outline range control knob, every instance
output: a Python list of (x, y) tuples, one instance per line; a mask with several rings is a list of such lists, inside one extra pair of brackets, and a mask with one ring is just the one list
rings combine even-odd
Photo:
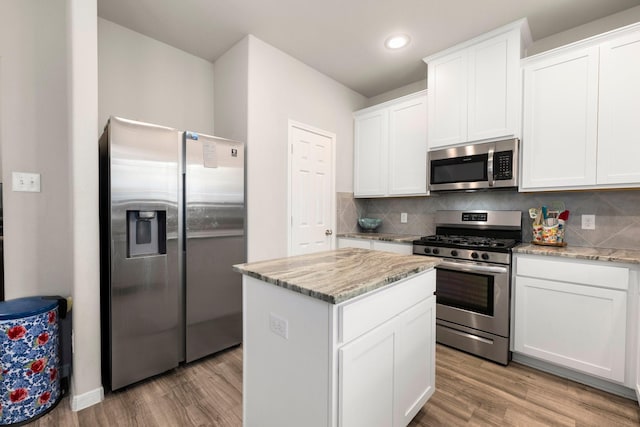
[(484, 260), (488, 260), (489, 258), (489, 254), (485, 253), (484, 252), (481, 256), (482, 259)]
[(458, 256), (458, 251), (456, 250), (452, 250), (451, 252), (451, 256)]
[(473, 259), (477, 259), (478, 258), (478, 254), (477, 252), (473, 252), (472, 251), (471, 256)]
[(434, 254), (439, 254), (440, 252), (440, 250), (436, 248), (434, 248), (432, 252)]
[(426, 247), (425, 249), (424, 247), (424, 253), (427, 254), (431, 253), (431, 248)]

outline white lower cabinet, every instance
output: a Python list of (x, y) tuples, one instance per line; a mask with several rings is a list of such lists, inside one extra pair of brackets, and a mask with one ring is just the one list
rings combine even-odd
[(551, 259), (544, 257), (518, 254), (515, 258), (514, 351), (544, 361), (590, 375), (620, 383), (625, 383), (627, 327), (627, 294), (629, 287), (629, 268), (613, 266), (603, 262), (587, 262)]
[[(637, 337), (636, 346), (637, 344), (636, 353), (636, 365), (635, 386), (635, 391), (637, 399), (640, 405), (640, 327), (638, 327), (636, 337)], [(640, 310), (640, 292), (637, 299), (637, 309)]]
[(339, 350), (339, 400), (338, 404), (339, 412), (339, 426), (365, 427), (374, 426), (393, 426), (395, 360), (397, 333), (396, 326), (393, 320), (386, 324), (377, 328), (351, 343), (344, 346)]
[(340, 356), (339, 393), (339, 426), (376, 426), (407, 426), (435, 390), (435, 301), (435, 297), (429, 297), (400, 315), (341, 348), (339, 352)]
[(372, 249), (372, 241), (368, 239), (346, 238), (338, 238), (337, 244), (338, 248), (344, 248), (349, 247), (353, 248)]
[[(341, 304), (334, 305), (245, 276), (243, 284), (244, 300), (244, 418), (246, 426), (266, 426), (395, 427), (405, 427), (435, 392), (435, 270), (431, 269)], [(287, 333), (274, 332), (268, 320), (274, 317), (286, 325)]]
[(412, 243), (401, 243), (368, 239), (346, 238), (340, 237), (342, 238), (338, 238), (338, 248), (353, 247), (357, 248), (370, 249), (391, 252), (406, 255), (412, 254), (413, 248)]
[(429, 398), (435, 391), (435, 313), (436, 307), (435, 296), (432, 296), (408, 310), (398, 318), (398, 332), (399, 347), (397, 352), (395, 396), (396, 408), (396, 416), (394, 425), (408, 425)]

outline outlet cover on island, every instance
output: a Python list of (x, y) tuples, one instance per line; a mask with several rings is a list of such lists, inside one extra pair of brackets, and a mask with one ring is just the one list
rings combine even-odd
[(288, 340), (288, 320), (273, 313), (270, 313), (269, 318), (269, 327), (272, 332)]
[(589, 230), (595, 230), (595, 218), (596, 216), (591, 214), (585, 215), (587, 214), (583, 214), (582, 217), (582, 229)]
[(400, 222), (403, 223), (407, 223), (408, 218), (407, 213), (403, 213), (405, 212), (401, 213), (401, 215)]

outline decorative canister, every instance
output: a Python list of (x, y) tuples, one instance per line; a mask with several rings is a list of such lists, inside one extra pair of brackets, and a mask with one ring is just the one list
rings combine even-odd
[(46, 413), (55, 406), (60, 398), (60, 382), (58, 373), (59, 367), (58, 300), (40, 297), (30, 297), (0, 302), (0, 425), (17, 425), (25, 423)]

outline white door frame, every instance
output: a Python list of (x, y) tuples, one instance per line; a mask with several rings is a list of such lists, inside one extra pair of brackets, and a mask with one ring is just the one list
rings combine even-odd
[(330, 237), (331, 240), (330, 245), (331, 249), (335, 249), (336, 235), (336, 193), (335, 189), (336, 163), (336, 134), (299, 122), (289, 119), (288, 122), (288, 132), (287, 163), (288, 167), (287, 186), (287, 245), (288, 257), (293, 253), (292, 236), (292, 164), (293, 158), (292, 154), (293, 142), (293, 129), (297, 128), (329, 138), (331, 141), (331, 148), (332, 152), (331, 159), (331, 183), (330, 187), (331, 195), (330, 199), (331, 207), (331, 229), (333, 233)]

